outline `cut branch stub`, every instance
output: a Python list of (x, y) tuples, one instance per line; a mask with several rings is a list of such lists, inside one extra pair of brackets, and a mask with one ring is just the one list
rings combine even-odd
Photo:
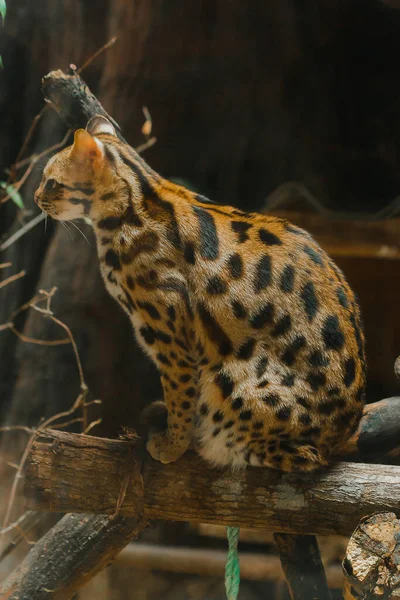
[(70, 129), (85, 128), (89, 119), (95, 115), (99, 114), (107, 118), (114, 126), (120, 139), (123, 140), (118, 123), (108, 114), (80, 76), (74, 72), (67, 74), (60, 70), (55, 70), (47, 74), (42, 81), (42, 91), (46, 100), (50, 103)]
[(380, 513), (364, 518), (356, 529), (350, 539), (343, 564), (343, 568), (345, 576), (344, 595), (345, 600), (368, 600), (372, 598), (380, 598), (388, 600), (400, 600), (400, 522), (394, 513)]

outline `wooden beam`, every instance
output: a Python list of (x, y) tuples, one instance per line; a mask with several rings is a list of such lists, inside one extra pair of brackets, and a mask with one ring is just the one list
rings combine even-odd
[(78, 515), (70, 514), (65, 516), (36, 543), (19, 567), (0, 585), (0, 600), (49, 600), (69, 600), (74, 597), (76, 591), (91, 579), (94, 575), (107, 566), (124, 547), (141, 533), (146, 524), (139, 513), (136, 518), (110, 517), (82, 514)]
[(331, 600), (331, 595), (329, 590), (325, 573), (321, 560), (317, 541), (315, 536), (278, 534), (273, 534), (276, 542), (289, 591), (292, 600)]
[(211, 468), (198, 456), (188, 453), (174, 464), (162, 465), (145, 455), (143, 466), (144, 490), (138, 468), (140, 449), (133, 448), (129, 442), (90, 437), (58, 431), (46, 431), (37, 435), (27, 466), (25, 491), (29, 508), (58, 512), (82, 512), (98, 514), (114, 514), (128, 476), (129, 480), (119, 513), (124, 516), (135, 516), (142, 495), (145, 520), (193, 521), (238, 526), (285, 533), (329, 535), (333, 534), (350, 535), (362, 517), (374, 512), (400, 511), (400, 467), (393, 465), (340, 463), (327, 470), (307, 475), (285, 474), (267, 469), (253, 468), (233, 474), (228, 470)]

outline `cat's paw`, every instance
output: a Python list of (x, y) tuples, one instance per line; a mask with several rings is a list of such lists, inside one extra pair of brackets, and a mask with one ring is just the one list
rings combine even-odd
[(153, 433), (146, 445), (148, 451), (153, 459), (157, 460), (164, 464), (174, 462), (180, 458), (189, 447), (189, 441), (174, 440), (169, 436), (168, 431), (163, 431), (165, 432)]

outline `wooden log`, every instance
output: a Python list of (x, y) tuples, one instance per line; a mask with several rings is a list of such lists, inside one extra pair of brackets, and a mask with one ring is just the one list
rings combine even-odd
[[(206, 548), (199, 548), (171, 546), (163, 546), (141, 543), (131, 543), (116, 557), (116, 564), (142, 570), (151, 570), (175, 573), (213, 576), (224, 577), (226, 557), (226, 551)], [(278, 557), (259, 553), (240, 551), (240, 563), (241, 579), (259, 581), (284, 581), (284, 576), (281, 563)], [(329, 587), (338, 589), (343, 587), (343, 574), (340, 565), (329, 565), (325, 568)]]
[(368, 462), (384, 461), (385, 463), (395, 461), (400, 455), (400, 397), (391, 397), (365, 406), (362, 419), (356, 432), (340, 450), (337, 457), (344, 458), (354, 458)]
[(400, 522), (394, 513), (383, 513), (374, 515), (363, 520), (356, 529), (350, 539), (343, 565), (345, 577), (344, 594), (345, 600), (368, 600), (372, 598), (384, 598), (388, 600), (398, 600), (400, 596)]
[(140, 513), (136, 518), (112, 517), (85, 514), (81, 515), (70, 514), (65, 516), (44, 536), (35, 545), (21, 564), (0, 586), (0, 600), (48, 600), (51, 596), (52, 600), (70, 600), (77, 590), (114, 559), (116, 555), (132, 539), (138, 537), (145, 525)]
[(331, 595), (329, 590), (325, 573), (320, 556), (317, 540), (315, 536), (278, 534), (273, 534), (276, 542), (289, 591), (291, 600), (331, 600)]
[[(253, 468), (232, 475), (229, 470), (211, 468), (198, 456), (188, 453), (175, 463), (164, 465), (152, 460), (146, 454), (143, 466), (144, 490), (144, 513), (146, 520), (194, 521), (254, 528), (269, 531), (300, 534), (349, 535), (363, 517), (374, 511), (382, 512), (400, 510), (400, 467), (395, 465), (340, 463), (327, 470), (307, 475), (285, 474), (267, 469)], [(27, 466), (25, 491), (29, 508), (59, 512), (90, 512), (96, 514), (114, 514), (126, 474), (131, 476), (120, 510), (123, 516), (133, 516), (137, 510), (139, 477), (135, 464), (141, 449), (132, 449), (129, 442), (90, 437), (49, 430), (37, 435)]]
[(112, 122), (117, 132), (119, 137), (123, 140), (118, 123), (106, 112), (99, 101), (79, 75), (72, 70), (68, 73), (65, 73), (61, 70), (55, 70), (47, 74), (42, 81), (42, 91), (46, 100), (50, 103), (70, 129), (85, 128), (88, 121), (91, 117), (97, 114), (101, 114)]

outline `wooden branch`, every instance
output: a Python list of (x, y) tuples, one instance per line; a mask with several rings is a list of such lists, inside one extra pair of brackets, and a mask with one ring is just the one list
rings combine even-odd
[(400, 546), (400, 522), (394, 513), (375, 514), (362, 521), (356, 529), (349, 542), (343, 565), (345, 576), (344, 596), (345, 600), (368, 600), (372, 598), (382, 598), (393, 600), (400, 598), (400, 581), (399, 568)]
[(276, 542), (289, 591), (292, 600), (331, 600), (331, 595), (329, 590), (325, 573), (321, 560), (317, 541), (315, 536), (299, 535), (275, 534), (274, 537)]
[(395, 511), (400, 510), (400, 466), (340, 463), (325, 471), (308, 475), (284, 474), (267, 469), (253, 468), (232, 475), (230, 471), (211, 468), (199, 457), (189, 453), (176, 463), (165, 465), (152, 460), (146, 455), (143, 467), (144, 487), (143, 492), (138, 465), (140, 450), (132, 448), (129, 442), (74, 435), (59, 431), (47, 431), (37, 435), (27, 467), (25, 491), (30, 508), (58, 512), (89, 512), (97, 514), (114, 514), (125, 476), (131, 474), (131, 479), (121, 506), (121, 515), (130, 516), (135, 515), (143, 494), (145, 520), (164, 519), (174, 521), (205, 522), (296, 534), (349, 535), (361, 519), (372, 512)]
[(400, 397), (391, 397), (365, 406), (363, 416), (361, 420), (357, 431), (341, 449), (338, 455), (341, 458), (349, 458), (373, 462), (382, 461), (385, 463), (396, 461), (400, 455)]
[(60, 70), (55, 70), (46, 75), (42, 81), (42, 91), (45, 98), (58, 113), (69, 129), (85, 128), (87, 123), (90, 118), (97, 114), (103, 115), (113, 123), (119, 137), (123, 140), (118, 123), (105, 111), (101, 104), (78, 74), (74, 70), (67, 74)]
[(114, 559), (118, 552), (141, 533), (145, 525), (139, 511), (137, 518), (126, 518), (118, 516), (114, 518), (102, 516), (69, 514), (65, 516), (44, 536), (36, 544), (19, 567), (0, 586), (0, 600), (20, 600), (24, 599), (45, 600), (70, 600), (77, 590)]
[[(128, 545), (117, 557), (116, 563), (135, 569), (162, 571), (173, 573), (201, 575), (224, 577), (226, 557), (226, 551), (206, 548), (199, 548), (171, 546), (162, 546), (140, 542)], [(259, 581), (284, 581), (284, 576), (279, 558), (275, 556), (258, 553), (240, 551), (240, 565), (241, 579)], [(327, 580), (330, 587), (338, 589), (343, 588), (343, 575), (341, 567), (333, 564), (326, 567)]]

